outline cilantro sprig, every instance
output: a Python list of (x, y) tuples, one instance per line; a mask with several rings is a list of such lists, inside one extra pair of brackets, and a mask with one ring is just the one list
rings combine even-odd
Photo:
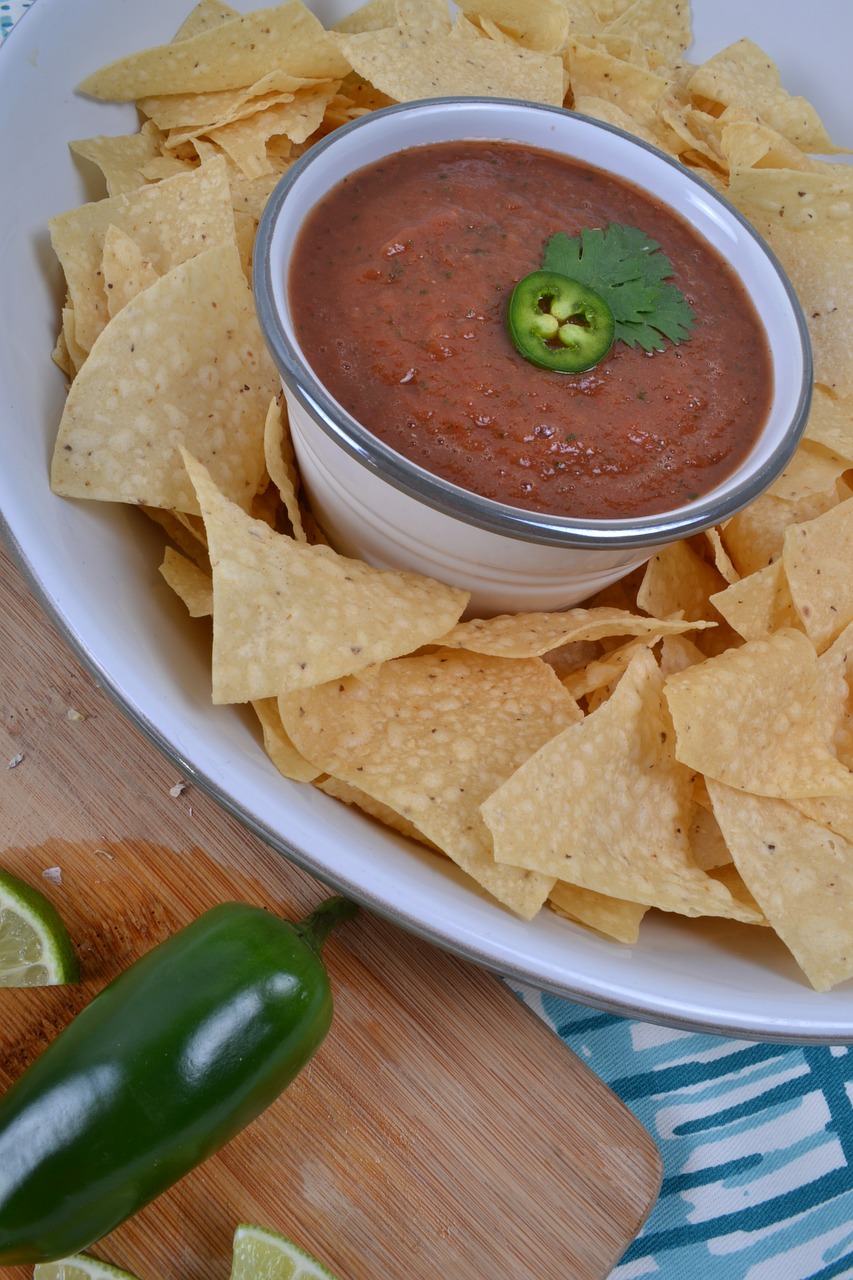
[(649, 352), (664, 350), (667, 341), (677, 344), (689, 338), (695, 321), (695, 315), (678, 287), (669, 279), (674, 273), (671, 262), (658, 243), (637, 228), (618, 223), (612, 223), (604, 229), (584, 229), (574, 238), (561, 231), (552, 236), (545, 247), (542, 269), (563, 275), (595, 290), (609, 305), (615, 321), (615, 338), (631, 347), (638, 346)]

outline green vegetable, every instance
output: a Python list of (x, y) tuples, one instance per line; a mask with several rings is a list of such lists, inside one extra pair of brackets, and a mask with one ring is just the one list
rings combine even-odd
[(236, 902), (218, 905), (144, 956), (95, 997), (0, 1100), (0, 1265), (52, 1261), (78, 1252), (99, 1239), (221, 1147), (276, 1099), (317, 1050), (332, 1022), (332, 998), (320, 951), (330, 928), (356, 911), (346, 899), (330, 898), (302, 923), (292, 925), (258, 908)]
[(564, 373), (580, 373), (601, 362), (614, 341), (614, 317), (606, 302), (592, 289), (555, 271), (537, 271), (523, 278), (516, 286), (509, 300), (507, 318), (509, 333), (514, 345), (525, 358), (542, 367)]
[(672, 264), (658, 244), (639, 229), (613, 222), (605, 229), (584, 229), (579, 237), (571, 237), (560, 231), (547, 242), (542, 266), (544, 270), (557, 272), (594, 288), (606, 301), (614, 316), (616, 340), (648, 351), (663, 350), (667, 340), (677, 344), (689, 338), (696, 317), (679, 288), (667, 279), (673, 275)]

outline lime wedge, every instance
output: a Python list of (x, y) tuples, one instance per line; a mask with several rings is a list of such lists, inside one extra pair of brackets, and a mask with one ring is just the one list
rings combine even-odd
[(0, 870), (0, 986), (33, 986), (54, 985), (77, 981), (79, 977), (78, 962), (64, 923), (55, 908), (40, 892), (9, 873)]
[(247, 1224), (240, 1224), (234, 1234), (233, 1259), (230, 1280), (337, 1280), (329, 1270), (289, 1239), (275, 1232)]
[(34, 1269), (33, 1280), (138, 1280), (133, 1275), (85, 1254), (77, 1254), (57, 1261), (37, 1264)]

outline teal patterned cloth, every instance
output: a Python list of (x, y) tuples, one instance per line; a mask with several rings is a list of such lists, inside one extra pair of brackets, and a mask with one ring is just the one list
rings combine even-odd
[(519, 995), (554, 1028), (575, 1053), (614, 1090), (652, 1134), (663, 1156), (664, 1177), (661, 1195), (646, 1224), (613, 1273), (610, 1280), (636, 1280), (640, 1277), (674, 1280), (845, 1280), (853, 1279), (853, 1047), (793, 1047), (679, 1031), (598, 1012), (513, 984)]
[(8, 32), (23, 12), (31, 6), (34, 0), (0, 0), (0, 40), (4, 39)]
[[(514, 989), (616, 1093), (647, 1127), (660, 1148), (665, 1168), (661, 1196), (642, 1230), (609, 1280), (835, 1280), (853, 1280), (853, 1047), (790, 1047), (677, 1031), (590, 1010), (513, 983)], [(1, 39), (34, 0), (0, 0)]]

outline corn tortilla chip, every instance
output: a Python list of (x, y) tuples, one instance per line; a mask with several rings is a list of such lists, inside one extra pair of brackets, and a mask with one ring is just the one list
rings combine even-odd
[(350, 678), (281, 699), (283, 721), (297, 747), (325, 772), (352, 784), (405, 817), (493, 896), (527, 919), (542, 907), (554, 878), (495, 864), (489, 833), (479, 815), (479, 803), (548, 738), (579, 718), (578, 708), (546, 664), (537, 659), (512, 660), (441, 650), (434, 653), (404, 658), (375, 667), (367, 679)]
[(192, 561), (173, 548), (166, 546), (160, 572), (164, 579), (185, 605), (191, 617), (211, 616), (213, 611), (213, 596), (211, 576)]
[(146, 181), (145, 172), (147, 165), (159, 156), (162, 138), (159, 131), (152, 127), (131, 135), (107, 136), (101, 135), (87, 139), (72, 141), (69, 146), (72, 153), (94, 164), (102, 171), (106, 184), (107, 193), (110, 197), (131, 192), (144, 185)]
[(807, 634), (820, 654), (827, 648), (853, 619), (853, 566), (850, 549), (853, 544), (853, 499), (848, 499), (813, 520), (791, 526), (785, 531), (783, 565), (793, 600)]
[(848, 768), (853, 767), (853, 623), (850, 623), (818, 660), (818, 670), (823, 699), (823, 720), (825, 731), (839, 760)]
[(787, 798), (839, 795), (853, 796), (853, 773), (838, 762), (827, 740), (816, 653), (809, 639), (801, 633), (787, 628), (763, 640), (754, 640), (667, 679), (665, 692), (676, 730), (676, 756), (683, 764), (727, 785), (757, 794)]
[(711, 604), (744, 640), (764, 640), (777, 631), (787, 628), (804, 630), (794, 604), (781, 560), (775, 562), (737, 581), (711, 597)]
[(264, 477), (263, 427), (269, 401), (280, 384), (259, 329), (251, 295), (234, 245), (213, 248), (183, 263), (131, 300), (105, 328), (73, 384), (61, 419), (50, 476), (54, 491), (64, 496), (126, 502), (183, 511), (198, 512), (194, 491), (181, 464), (180, 449), (185, 446), (210, 467), (223, 489), (233, 500), (249, 507)]
[(336, 48), (334, 39), (300, 0), (291, 0), (285, 4), (244, 14), (216, 23), (170, 44), (152, 47), (117, 60), (82, 81), (80, 91), (110, 101), (133, 101), (155, 95), (237, 89), (253, 83), (272, 70), (280, 70), (296, 76), (309, 75), (318, 78), (344, 76), (350, 69)]
[(730, 894), (693, 863), (689, 849), (691, 774), (674, 758), (672, 725), (662, 696), (663, 680), (650, 651), (639, 649), (607, 703), (548, 742), (484, 802), (480, 810), (494, 838), (495, 858), (599, 892), (689, 915), (721, 915), (743, 920), (755, 919), (755, 913), (735, 903)]
[(101, 269), (102, 279), (107, 301), (108, 314), (111, 319), (134, 297), (152, 284), (160, 277), (134, 240), (119, 228), (110, 225), (105, 233)]
[(837, 482), (851, 466), (851, 460), (843, 457), (820, 444), (803, 439), (786, 467), (769, 488), (768, 492), (787, 501), (796, 502), (814, 495), (830, 495), (837, 492)]
[(258, 718), (263, 733), (264, 749), (277, 770), (286, 778), (300, 782), (312, 782), (319, 777), (319, 771), (301, 755), (291, 741), (282, 723), (276, 698), (253, 700), (252, 706)]
[(342, 53), (356, 71), (383, 93), (400, 102), (435, 96), (478, 95), (530, 100), (561, 106), (564, 98), (562, 62), (557, 56), (536, 53), (518, 46), (508, 56), (505, 48), (488, 41), (427, 34), (412, 34), (406, 28), (397, 27), (336, 37)]
[(265, 423), (264, 444), (266, 465), (271, 481), (276, 487), (290, 523), (294, 540), (304, 543), (308, 541), (304, 528), (298, 499), (299, 477), (290, 436), (286, 421), (286, 409), (283, 395), (271, 400)]
[(442, 853), (435, 844), (424, 836), (415, 825), (389, 806), (380, 802), (357, 787), (338, 778), (323, 775), (315, 784), (323, 793), (340, 800), (344, 803), (358, 808), (387, 827), (397, 831), (408, 838), (414, 840), (438, 853)]
[(199, 0), (182, 24), (173, 39), (175, 41), (188, 38), (228, 20), (239, 16), (239, 11), (220, 0)]
[(167, 95), (154, 95), (140, 99), (137, 106), (164, 132), (195, 127), (201, 130), (223, 124), (250, 114), (275, 100), (290, 100), (295, 92), (313, 81), (305, 77), (292, 76), (280, 70), (269, 72), (251, 85), (229, 90)]
[(779, 71), (772, 59), (752, 41), (744, 38), (732, 44), (697, 68), (689, 81), (688, 90), (692, 97), (726, 107), (734, 105), (739, 106), (795, 143), (801, 150), (829, 154), (835, 149), (815, 109), (805, 98), (790, 96), (782, 86)]
[(527, 0), (523, 6), (511, 0), (469, 0), (461, 6), (461, 10), (470, 20), (489, 19), (514, 41), (526, 48), (548, 54), (558, 52), (565, 43), (569, 29), (569, 15), (565, 7), (557, 0)]
[(663, 125), (658, 113), (658, 106), (667, 88), (667, 82), (664, 77), (613, 56), (591, 40), (583, 37), (569, 39), (565, 56), (572, 95), (604, 100), (625, 113), (629, 120), (636, 121), (646, 140), (656, 139), (658, 146), (663, 141), (662, 134)]
[(686, 621), (715, 621), (714, 611), (709, 602), (712, 594), (724, 587), (724, 580), (715, 567), (702, 559), (687, 543), (681, 540), (654, 554), (647, 563), (637, 598), (638, 607), (656, 617), (682, 616)]
[(743, 794), (710, 780), (709, 789), (715, 812), (737, 867), (751, 893), (816, 990), (824, 992), (853, 975), (853, 844), (805, 817), (782, 800)]
[(516, 658), (540, 656), (565, 644), (627, 635), (656, 636), (692, 630), (695, 624), (682, 620), (640, 616), (617, 608), (598, 607), (569, 609), (561, 612), (502, 615), (488, 619), (473, 619), (459, 624), (441, 640), (443, 645), (491, 655)]
[(197, 493), (209, 540), (214, 589), (213, 696), (214, 703), (254, 701), (342, 677), (435, 640), (464, 609), (469, 594), (414, 573), (383, 571), (338, 555), (329, 548), (299, 543), (249, 516), (220, 493), (203, 466), (185, 454), (185, 464)]
[(626, 35), (635, 40), (646, 50), (654, 50), (660, 53), (665, 63), (672, 63), (686, 51), (692, 40), (689, 0), (634, 0), (604, 28), (606, 36)]
[(598, 893), (564, 882), (556, 882), (549, 896), (548, 905), (560, 915), (575, 922), (580, 923), (610, 938), (623, 943), (632, 944), (638, 941), (641, 921), (648, 909), (640, 904)]
[(815, 385), (808, 421), (805, 430), (805, 439), (821, 445), (826, 449), (847, 459), (853, 464), (853, 397), (842, 397), (834, 395), (824, 386)]
[(161, 276), (199, 252), (234, 241), (234, 224), (225, 163), (221, 160), (158, 184), (145, 186), (134, 192), (83, 205), (51, 219), (49, 226), (53, 247), (62, 265), (75, 315), (76, 340), (88, 352), (109, 319), (109, 312), (100, 270), (105, 237), (110, 226), (122, 231), (135, 243), (156, 274)]

